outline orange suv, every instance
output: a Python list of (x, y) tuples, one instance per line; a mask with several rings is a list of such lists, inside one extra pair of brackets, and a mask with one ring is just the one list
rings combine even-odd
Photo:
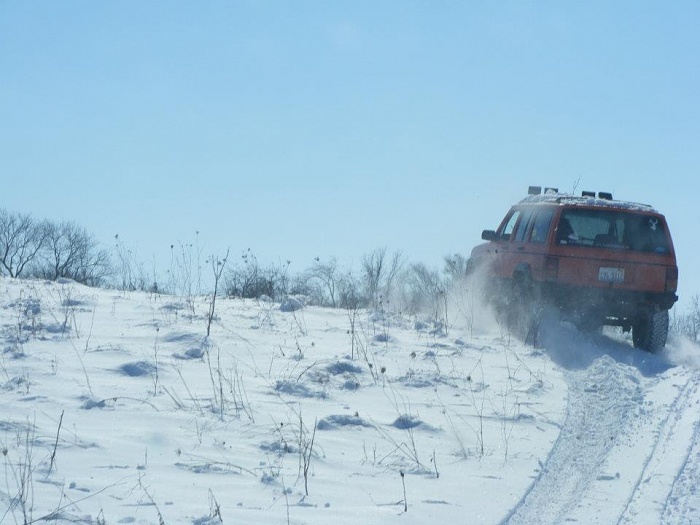
[(624, 331), (631, 331), (635, 347), (656, 352), (665, 346), (669, 323), (668, 311), (677, 300), (678, 271), (672, 240), (664, 217), (649, 205), (613, 200), (611, 193), (583, 192), (580, 197), (561, 193), (556, 189), (531, 186), (528, 197), (512, 207), (496, 230), (483, 230), (482, 239), (490, 242), (474, 247), (469, 262), (470, 271), (481, 267), (487, 276), (489, 297), (512, 316), (514, 311), (521, 317), (524, 312), (538, 312), (540, 305), (554, 306), (562, 318), (583, 327), (621, 326)]

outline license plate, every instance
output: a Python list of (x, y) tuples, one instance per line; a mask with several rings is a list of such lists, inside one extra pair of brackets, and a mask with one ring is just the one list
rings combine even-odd
[(624, 282), (625, 272), (623, 268), (601, 267), (599, 269), (599, 281), (605, 282), (620, 283)]

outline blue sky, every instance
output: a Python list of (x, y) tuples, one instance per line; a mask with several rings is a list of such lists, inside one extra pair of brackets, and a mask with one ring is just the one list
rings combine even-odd
[(698, 234), (700, 151), (700, 2), (614, 2), (240, 1), (0, 2), (0, 206), (40, 217), (78, 221), (109, 247), (117, 234), (144, 259), (168, 267), (171, 243), (194, 241), (196, 230), (207, 253), (254, 251), (262, 261), (290, 260), (297, 271), (310, 267), (314, 257), (334, 257), (349, 264), (381, 245), (436, 267), (449, 252), (468, 254), (483, 229), (495, 227), (506, 210), (532, 184), (610, 191), (618, 198), (651, 203), (668, 215), (678, 253), (682, 294), (700, 293)]

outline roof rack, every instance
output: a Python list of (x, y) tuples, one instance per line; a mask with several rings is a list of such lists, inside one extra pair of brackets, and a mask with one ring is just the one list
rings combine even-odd
[(614, 207), (633, 208), (657, 211), (651, 205), (625, 201), (614, 200), (612, 192), (606, 192), (582, 191), (580, 196), (567, 193), (559, 193), (558, 188), (537, 186), (528, 186), (528, 196), (521, 202), (538, 203), (555, 203), (562, 204), (566, 203), (583, 205), (588, 204), (593, 204), (592, 200), (598, 205), (605, 205)]
[[(528, 186), (528, 195), (543, 195), (559, 194), (559, 189), (554, 187), (544, 187), (544, 192), (541, 186)], [(601, 191), (597, 193), (597, 198), (604, 200), (613, 200), (613, 196), (611, 192), (603, 192)], [(582, 191), (581, 197), (596, 198), (596, 192), (592, 191)]]

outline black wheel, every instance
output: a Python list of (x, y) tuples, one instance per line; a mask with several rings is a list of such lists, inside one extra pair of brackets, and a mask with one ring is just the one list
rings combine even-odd
[(653, 353), (662, 350), (665, 346), (668, 334), (669, 324), (669, 316), (668, 309), (656, 312), (652, 312), (637, 319), (632, 326), (633, 343), (635, 347)]
[(514, 281), (513, 286), (506, 310), (507, 314), (507, 322), (510, 329), (514, 335), (525, 343), (534, 345), (537, 343), (540, 305), (532, 283), (526, 279)]

